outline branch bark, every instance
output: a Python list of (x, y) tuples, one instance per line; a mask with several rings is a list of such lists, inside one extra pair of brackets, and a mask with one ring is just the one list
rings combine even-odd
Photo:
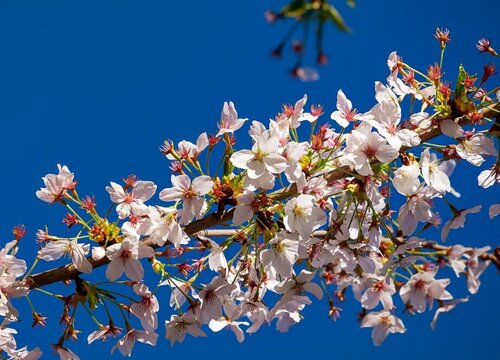
[[(70, 280), (75, 278), (81, 274), (71, 263), (67, 265), (29, 276), (23, 281), (32, 289), (41, 287), (62, 281)], [(212, 213), (201, 219), (197, 220), (186, 226), (184, 230), (188, 236), (193, 236), (212, 227), (220, 225), (232, 219), (234, 208), (222, 212), (222, 214)], [(327, 182), (332, 182), (350, 176), (345, 172), (351, 170), (347, 167), (341, 169), (332, 171), (324, 175)], [(487, 107), (482, 110), (483, 117), (488, 118), (495, 118), (497, 123), (500, 123), (500, 103), (492, 107)], [(282, 200), (288, 197), (297, 190), (294, 183), (292, 185), (276, 191), (272, 194), (274, 199), (278, 200)], [(421, 142), (425, 142), (442, 134), (439, 126), (435, 125), (420, 134)], [(94, 269), (110, 263), (109, 259), (105, 257), (98, 261), (89, 260)], [(455, 118), (455, 121), (462, 126), (470, 123), (470, 121), (466, 116), (462, 115)], [(149, 239), (144, 239), (144, 244), (155, 247)], [(401, 152), (411, 149), (409, 148), (402, 148)], [(221, 233), (215, 236), (226, 236)], [(210, 232), (205, 233), (210, 235)], [(212, 233), (217, 234), (217, 232)]]

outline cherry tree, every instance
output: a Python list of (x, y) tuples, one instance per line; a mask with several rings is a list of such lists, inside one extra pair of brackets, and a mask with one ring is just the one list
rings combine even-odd
[[(453, 185), (453, 168), (467, 162), (479, 168), (470, 179), (480, 187), (498, 186), (500, 179), (499, 136), (500, 88), (491, 84), (495, 69), (492, 64), (486, 64), (479, 78), (460, 65), (456, 79), (446, 79), (443, 73), (443, 54), (450, 38), (447, 29), (437, 29), (435, 36), (441, 48), (441, 59), (424, 70), (414, 68), (395, 52), (388, 55), (388, 78), (374, 84), (373, 107), (359, 110), (339, 88), (334, 112), (325, 115), (323, 105), (307, 106), (307, 95), (286, 106), (267, 123), (241, 118), (232, 102), (224, 102), (219, 122), (193, 140), (165, 141), (160, 149), (172, 171), (171, 186), (161, 189), (152, 181), (129, 176), (122, 182), (110, 181), (106, 189), (111, 207), (97, 205), (107, 201), (80, 193), (76, 177), (67, 165), (57, 165), (57, 172), (47, 174), (35, 196), (64, 210), (68, 234), (54, 234), (46, 228), (36, 233), (40, 249), (31, 264), (17, 257), (20, 248), (29, 244), (22, 240), (26, 233), (24, 226), (13, 227), (14, 239), (0, 249), (0, 315), (4, 318), (0, 328), (0, 348), (8, 359), (38, 359), (42, 352), (16, 343), (16, 320), (32, 316), (34, 325), (43, 325), (46, 319), (29, 296), (38, 291), (62, 307), (62, 330), (53, 348), (62, 359), (79, 359), (67, 341), (78, 333), (76, 318), (90, 317), (96, 328), (86, 335), (88, 344), (113, 338), (109, 349), (130, 357), (137, 342), (155, 347), (162, 340), (181, 344), (187, 336), (202, 337), (228, 328), (240, 342), (266, 324), (273, 324), (282, 333), (302, 321), (301, 311), (314, 302), (326, 301), (329, 315), (336, 319), (345, 294), (351, 290), (360, 308), (360, 328), (370, 328), (374, 345), (379, 346), (390, 334), (405, 333), (405, 316), (434, 310), (433, 328), (439, 315), (468, 300), (467, 294), (454, 294), (448, 288), (451, 281), (465, 279), (469, 295), (479, 292), (481, 276), (491, 264), (500, 269), (500, 248), (445, 244), (450, 232), (467, 226), (467, 218), (485, 210), (491, 219), (500, 213), (500, 203), (485, 209), (479, 204), (464, 208)], [(476, 43), (479, 51), (494, 57), (499, 56), (486, 38)], [(31, 314), (18, 313), (15, 303), (24, 299), (30, 304)], [(439, 228), (442, 234), (437, 240), (427, 236), (428, 228)], [(69, 284), (64, 294), (54, 292), (53, 287), (62, 282)], [(169, 303), (159, 302), (158, 293), (168, 293)], [(445, 205), (450, 211), (439, 215), (437, 205)], [(236, 138), (249, 135), (251, 146)]]

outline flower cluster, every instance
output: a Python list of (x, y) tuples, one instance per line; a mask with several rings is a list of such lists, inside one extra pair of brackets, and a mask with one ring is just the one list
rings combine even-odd
[[(201, 134), (196, 142), (165, 143), (160, 150), (172, 164), (171, 186), (159, 191), (157, 204), (150, 203), (158, 191), (156, 184), (130, 176), (121, 184), (112, 181), (106, 189), (117, 215), (100, 213), (93, 196), (80, 197), (73, 173), (65, 166), (58, 166), (59, 173), (43, 177), (45, 187), (35, 193), (43, 201), (60, 204), (68, 210), (63, 223), (79, 230), (76, 236), (62, 238), (41, 229), (37, 235), (41, 248), (28, 274), (25, 262), (14, 257), (25, 229), (14, 230), (15, 239), (0, 251), (0, 313), (5, 319), (0, 330), (0, 348), (12, 359), (37, 359), (41, 350), (17, 349), (12, 328), (7, 327), (18, 316), (10, 300), (37, 289), (63, 303), (62, 334), (54, 347), (61, 359), (79, 359), (65, 344), (77, 335), (75, 317), (90, 316), (98, 328), (87, 336), (88, 343), (118, 337), (112, 349), (129, 356), (137, 342), (154, 346), (158, 340), (159, 317), (164, 318), (164, 336), (173, 344), (191, 336), (206, 336), (207, 331), (231, 330), (239, 343), (264, 325), (273, 323), (281, 333), (303, 320), (302, 310), (316, 300), (326, 297), (331, 317), (336, 320), (346, 292), (351, 290), (360, 306), (360, 327), (372, 329), (373, 343), (379, 346), (389, 334), (407, 331), (400, 314), (420, 314), (438, 305), (432, 324), (433, 328), (439, 315), (468, 300), (451, 293), (448, 287), (453, 276), (465, 275), (469, 294), (479, 291), (481, 275), (492, 262), (500, 269), (499, 250), (443, 244), (451, 230), (465, 227), (466, 217), (481, 211), (481, 205), (461, 210), (451, 203), (459, 196), (450, 178), (456, 165), (465, 162), (484, 169), (477, 174), (479, 186), (486, 188), (499, 183), (500, 162), (494, 136), (498, 121), (500, 94), (484, 89), (487, 78), (477, 87), (472, 76), (461, 66), (454, 91), (442, 77), (442, 64), (431, 65), (426, 74), (411, 67), (394, 52), (388, 58), (389, 74), (385, 82), (376, 82), (374, 106), (359, 113), (342, 90), (338, 91), (336, 109), (329, 115), (333, 122), (320, 124), (324, 110), (320, 105), (306, 109), (307, 95), (284, 109), (266, 124), (253, 120), (248, 129), (251, 143), (236, 142), (235, 132), (243, 128), (247, 119), (240, 119), (232, 101), (224, 104), (216, 135)], [(32, 275), (32, 270), (39, 261), (56, 261), (66, 255), (73, 265)], [(65, 297), (39, 288), (61, 281), (74, 282), (76, 290)], [(422, 234), (431, 227), (441, 228), (441, 240), (424, 239)], [(104, 265), (107, 281), (94, 281), (89, 274)], [(34, 324), (44, 325), (46, 320), (30, 302)], [(211, 154), (222, 153), (216, 172), (210, 172)], [(436, 36), (444, 52), (449, 34), (441, 29)], [(160, 304), (156, 295), (162, 291), (170, 294), (169, 304)], [(437, 206), (451, 210), (443, 225)], [(488, 209), (491, 219), (500, 212), (500, 204), (494, 204)], [(108, 288), (109, 283), (123, 285), (123, 292)], [(404, 111), (406, 99), (412, 103), (410, 112)], [(442, 144), (428, 142), (434, 138), (442, 139)], [(303, 127), (310, 136), (301, 139)], [(206, 166), (199, 161), (206, 154)]]

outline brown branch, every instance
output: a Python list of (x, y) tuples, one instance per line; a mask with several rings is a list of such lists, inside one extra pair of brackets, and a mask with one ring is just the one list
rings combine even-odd
[[(61, 281), (73, 279), (81, 274), (71, 263), (64, 266), (29, 276), (25, 280), (26, 284), (32, 289), (41, 287)], [(220, 225), (231, 220), (233, 214), (234, 208), (222, 212), (224, 214), (212, 213), (201, 219), (193, 222), (186, 226), (184, 230), (188, 236), (194, 236), (195, 234), (212, 227)], [(419, 134), (422, 143), (441, 135), (441, 131), (438, 125), (434, 125), (427, 130)], [(493, 106), (487, 107), (481, 111), (484, 118), (495, 118), (499, 123), (500, 119), (500, 103)], [(326, 173), (325, 178), (328, 182), (332, 182), (347, 177), (346, 171), (351, 170), (347, 167)], [(279, 200), (285, 199), (297, 191), (294, 183), (292, 185), (276, 191), (272, 195), (274, 199)], [(90, 262), (95, 269), (109, 263), (109, 259), (105, 257), (97, 262), (89, 258)], [(460, 114), (454, 119), (458, 124), (463, 125), (469, 124), (470, 120), (464, 114)], [(144, 243), (155, 248), (147, 238)], [(410, 148), (402, 148), (402, 153)]]

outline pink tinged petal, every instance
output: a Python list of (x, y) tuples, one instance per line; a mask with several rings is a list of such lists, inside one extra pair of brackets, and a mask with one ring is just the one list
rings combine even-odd
[(346, 97), (342, 90), (338, 90), (337, 95), (337, 101), (336, 105), (337, 109), (345, 114), (346, 114), (352, 110), (352, 104), (350, 100)]
[(489, 208), (489, 218), (492, 219), (498, 215), (499, 213), (500, 215), (500, 203), (498, 204), (492, 204)]
[(430, 173), (429, 178), (430, 182), (435, 190), (442, 194), (451, 191), (451, 184), (449, 178), (443, 171), (439, 170), (435, 170)]
[(71, 255), (72, 261), (74, 265), (77, 270), (83, 273), (91, 273), (93, 269), (93, 267), (86, 257), (80, 245), (75, 243), (72, 247), (72, 251)]
[(148, 200), (153, 196), (156, 191), (157, 187), (153, 182), (149, 181), (138, 181), (134, 186), (132, 190), (132, 193), (134, 200), (139, 200), (143, 202), (147, 201)]
[(243, 224), (243, 223), (251, 220), (254, 214), (253, 212), (253, 208), (251, 206), (247, 205), (237, 205), (235, 209), (233, 216), (233, 224), (236, 226)]
[(263, 160), (262, 160), (253, 159), (248, 162), (247, 167), (247, 174), (249, 178), (253, 179), (257, 179), (263, 175), (266, 171), (266, 166)]
[(371, 288), (368, 288), (364, 293), (361, 298), (361, 303), (364, 308), (368, 310), (370, 310), (374, 308), (378, 305), (379, 301), (379, 293), (375, 291)]
[(264, 160), (265, 165), (267, 170), (272, 173), (274, 174), (278, 174), (284, 171), (288, 166), (288, 164), (285, 158), (280, 155), (276, 154), (269, 154)]
[(323, 297), (323, 292), (320, 286), (315, 283), (309, 282), (305, 284), (304, 283), (303, 288), (304, 290), (311, 293), (319, 300), (321, 300)]
[(51, 192), (44, 188), (37, 191), (36, 190), (36, 195), (39, 199), (48, 203), (50, 203), (54, 202), (55, 199)]
[(172, 175), (171, 178), (171, 182), (174, 188), (176, 188), (184, 191), (188, 190), (191, 186), (191, 181), (188, 175), (177, 175), (179, 176)]
[(446, 222), (442, 229), (441, 236), (441, 241), (443, 241), (444, 242), (447, 238), (450, 230), (451, 220), (447, 222)]
[(379, 318), (377, 313), (369, 313), (365, 315), (361, 323), (361, 327), (363, 328), (370, 327), (376, 327), (379, 322)]
[(143, 331), (140, 330), (136, 331), (136, 340), (144, 344), (150, 345), (152, 346), (156, 346), (158, 336), (159, 335), (154, 332), (150, 331)]
[(122, 261), (121, 258), (119, 258), (112, 260), (108, 265), (108, 266), (106, 270), (106, 276), (109, 280), (113, 281), (121, 277), (125, 269)]
[(254, 158), (254, 155), (252, 151), (248, 150), (241, 150), (232, 154), (230, 158), (230, 162), (236, 167), (242, 169), (246, 169), (247, 167), (248, 162)]
[(380, 294), (380, 301), (385, 309), (387, 310), (391, 310), (393, 307), (393, 301), (392, 297), (389, 293), (385, 291), (381, 291)]
[(345, 128), (349, 126), (349, 122), (346, 118), (344, 114), (340, 111), (335, 111), (330, 115), (331, 119), (337, 122), (339, 126)]
[(449, 119), (441, 120), (439, 124), (441, 131), (443, 134), (452, 138), (459, 138), (463, 136), (464, 135), (464, 131), (462, 127), (453, 121)]
[(47, 261), (51, 261), (56, 260), (62, 257), (65, 253), (66, 249), (68, 245), (68, 240), (60, 240), (58, 241), (49, 242), (45, 247), (40, 250), (38, 254), (38, 258)]
[(166, 188), (161, 191), (159, 195), (160, 200), (165, 201), (177, 201), (182, 199), (184, 195), (184, 190), (182, 190), (178, 188)]
[(200, 153), (209, 146), (209, 142), (208, 137), (206, 132), (204, 132), (198, 137), (196, 145), (198, 154)]
[(116, 210), (118, 214), (120, 219), (124, 219), (129, 216), (131, 212), (131, 208), (130, 204), (124, 202), (117, 204)]
[(106, 190), (110, 195), (111, 200), (115, 203), (120, 203), (124, 201), (126, 197), (125, 191), (124, 190), (122, 186), (114, 182), (110, 182), (111, 187), (107, 185)]
[(200, 195), (204, 195), (208, 193), (212, 188), (214, 183), (213, 182), (209, 176), (200, 176), (196, 178), (195, 178), (192, 183), (192, 188), (194, 192)]
[(426, 309), (426, 294), (424, 289), (413, 289), (412, 293), (410, 295), (410, 302), (417, 312), (421, 313), (425, 311)]
[(143, 280), (144, 274), (144, 269), (142, 263), (138, 260), (129, 258), (123, 265), (126, 276), (130, 279), (139, 282)]
[[(238, 342), (241, 343), (245, 340), (245, 337), (243, 332), (239, 327), (238, 325), (231, 325), (231, 329), (235, 335), (237, 339)], [(247, 323), (246, 323), (247, 325), (249, 324)]]
[(407, 129), (400, 129), (396, 134), (401, 141), (403, 146), (412, 147), (416, 146), (420, 144), (421, 140), (417, 133), (415, 131)]
[(372, 340), (375, 346), (380, 346), (386, 338), (389, 333), (389, 331), (387, 327), (382, 324), (378, 324), (377, 326), (373, 327), (372, 334)]
[(102, 259), (106, 254), (106, 252), (104, 248), (102, 247), (93, 247), (92, 250), (92, 258), (94, 261), (98, 261)]

